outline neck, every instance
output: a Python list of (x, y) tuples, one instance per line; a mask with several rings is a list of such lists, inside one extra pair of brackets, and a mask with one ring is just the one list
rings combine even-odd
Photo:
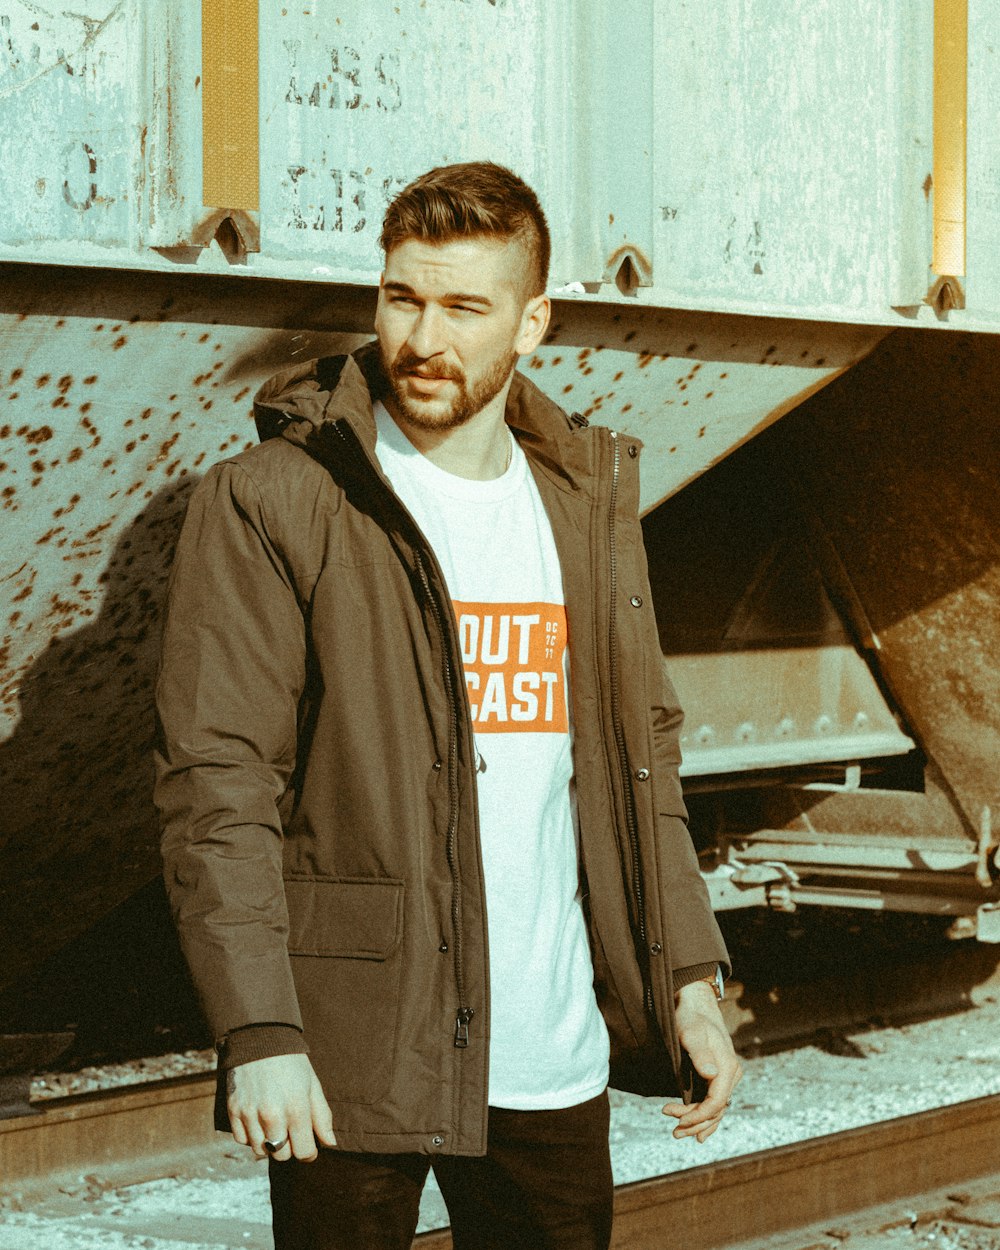
[(445, 430), (434, 430), (412, 423), (393, 401), (391, 395), (382, 397), (387, 410), (412, 444), (436, 466), (454, 475), (474, 480), (491, 480), (503, 475), (510, 462), (510, 437), (504, 418), (508, 386), (486, 406), (461, 426)]

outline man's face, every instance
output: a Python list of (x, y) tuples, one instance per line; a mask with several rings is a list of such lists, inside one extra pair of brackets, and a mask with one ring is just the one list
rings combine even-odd
[[(397, 414), (420, 429), (438, 431), (453, 429), (469, 421), (504, 390), (519, 355), (533, 351), (547, 322), (548, 303), (543, 297), (525, 300), (527, 258), (520, 243), (475, 237), (438, 244), (408, 239), (389, 252), (381, 284), (375, 324), (383, 370)], [(540, 312), (545, 312), (539, 327), (536, 323)]]

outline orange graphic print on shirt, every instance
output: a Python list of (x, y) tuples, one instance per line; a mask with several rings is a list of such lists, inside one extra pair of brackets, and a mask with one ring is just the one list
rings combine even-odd
[(564, 733), (568, 731), (564, 660), (567, 641), (567, 625), (564, 605), (549, 603), (473, 603), (454, 600), (453, 606), (457, 622), (474, 732), (541, 732)]

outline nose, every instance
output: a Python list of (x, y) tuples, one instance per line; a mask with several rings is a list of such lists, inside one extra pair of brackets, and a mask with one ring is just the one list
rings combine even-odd
[(423, 359), (428, 359), (443, 352), (446, 347), (443, 322), (436, 309), (426, 304), (413, 319), (407, 339), (407, 345), (413, 354)]

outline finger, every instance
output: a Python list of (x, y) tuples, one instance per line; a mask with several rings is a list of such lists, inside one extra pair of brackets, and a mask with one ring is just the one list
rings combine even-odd
[(310, 1103), (313, 1131), (318, 1142), (326, 1147), (335, 1147), (337, 1143), (333, 1125), (332, 1110), (324, 1095), (318, 1079), (314, 1077), (310, 1092)]
[(249, 1146), (249, 1137), (245, 1126), (242, 1117), (236, 1113), (230, 1110), (229, 1115), (232, 1134), (236, 1143), (242, 1146)]
[(688, 1137), (696, 1137), (698, 1141), (703, 1141), (719, 1127), (722, 1117), (717, 1116), (699, 1124), (688, 1128), (676, 1127), (673, 1132), (673, 1137), (680, 1139)]
[[(258, 1158), (265, 1158), (270, 1157), (279, 1162), (284, 1162), (291, 1158), (292, 1152), (289, 1130), (286, 1124), (286, 1118), (275, 1115), (266, 1115), (262, 1113), (259, 1118), (260, 1142), (254, 1140), (255, 1152)], [(265, 1141), (274, 1142), (284, 1142), (279, 1150), (271, 1151), (266, 1148)]]
[[(299, 1160), (312, 1163), (317, 1157), (318, 1151), (313, 1132), (311, 1117), (297, 1115), (289, 1119), (289, 1144), (285, 1149), (289, 1152), (288, 1157), (294, 1157)], [(273, 1157), (278, 1158), (286, 1152), (282, 1150)]]

